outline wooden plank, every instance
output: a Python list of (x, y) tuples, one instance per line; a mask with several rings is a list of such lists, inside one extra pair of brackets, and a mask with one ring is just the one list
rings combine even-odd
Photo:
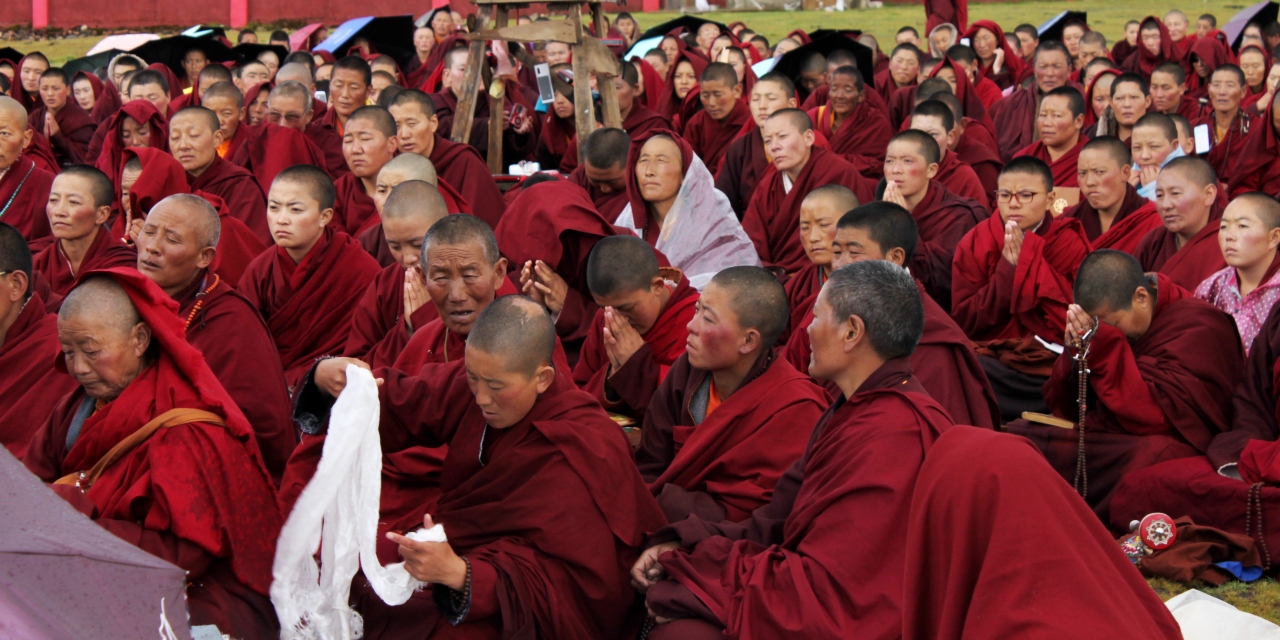
[(605, 127), (621, 129), (623, 124), (613, 79), (622, 74), (618, 64), (630, 64), (626, 62), (620, 63), (608, 48), (599, 39), (606, 37), (608, 32), (607, 21), (600, 3), (592, 1), (589, 5), (596, 37), (584, 36), (584, 49), (587, 53), (588, 65), (597, 78), (597, 87), (600, 93)]
[(508, 26), (485, 30), (466, 35), (469, 40), (503, 40), (529, 43), (551, 41), (573, 44), (577, 43), (572, 25), (568, 21), (553, 20), (541, 22), (534, 22), (529, 24)]
[[(502, 84), (502, 80), (495, 75), (492, 81), (492, 87), (486, 92), (489, 102), (489, 128), (487, 162), (490, 172), (495, 175), (505, 173), (503, 163), (503, 144), (505, 119), (503, 115), (505, 85)], [(507, 26), (508, 16), (507, 6), (497, 5), (494, 26), (497, 31)], [(493, 87), (500, 89), (500, 96), (494, 97)]]
[[(451, 134), (449, 139), (456, 143), (468, 143), (475, 114), (475, 103), (481, 82), (481, 68), (485, 66), (484, 53), (485, 41), (476, 41), (469, 44), (468, 68), (462, 89), (458, 92), (460, 96)], [(477, 16), (477, 26), (482, 27), (487, 25), (493, 10), (489, 5), (480, 8)]]
[[(584, 141), (596, 129), (592, 95), (589, 78), (590, 74), (583, 45), (577, 44), (572, 47), (573, 56), (572, 65), (575, 80), (574, 85), (575, 122), (579, 142), (578, 149), (580, 163), (585, 162), (583, 157)], [(580, 11), (570, 11), (569, 21), (572, 25), (578, 42), (582, 42), (584, 37)]]

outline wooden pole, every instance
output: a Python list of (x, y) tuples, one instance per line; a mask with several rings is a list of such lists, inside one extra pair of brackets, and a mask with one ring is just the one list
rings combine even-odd
[(583, 32), (580, 6), (574, 6), (569, 15), (570, 21), (574, 28), (576, 43), (572, 47), (572, 67), (574, 75), (574, 97), (576, 130), (579, 142), (578, 151), (580, 164), (585, 162), (583, 152), (585, 139), (596, 129), (590, 80), (590, 70), (587, 64), (583, 43)]
[[(622, 120), (615, 87), (613, 83), (613, 77), (597, 73), (597, 86), (600, 92), (603, 111), (604, 127), (622, 129)], [(596, 37), (602, 40), (607, 38), (607, 29), (601, 3), (592, 1), (589, 5), (591, 11)], [(622, 60), (621, 64), (630, 64)], [(580, 141), (579, 148), (583, 146)]]
[[(503, 111), (505, 100), (505, 86), (495, 72), (490, 90), (486, 92), (489, 102), (489, 122), (487, 160), (488, 167), (491, 173), (496, 175), (505, 173), (503, 162), (503, 149), (505, 117)], [(502, 5), (496, 5), (494, 28), (499, 29), (507, 26), (508, 16), (508, 8)], [(495, 97), (494, 88), (500, 89), (501, 93)], [(505, 41), (495, 41), (500, 43), (505, 47)]]
[[(484, 39), (470, 42), (468, 60), (468, 68), (463, 86), (459, 92), (459, 101), (450, 140), (456, 143), (468, 143), (474, 118), (476, 101), (481, 79), (481, 69), (484, 62)], [(485, 28), (493, 12), (492, 6), (482, 5), (479, 10), (476, 23), (477, 30)]]

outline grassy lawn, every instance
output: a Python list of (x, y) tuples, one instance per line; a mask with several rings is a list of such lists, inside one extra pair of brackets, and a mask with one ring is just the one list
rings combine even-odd
[[(925, 17), (921, 4), (906, 5), (888, 5), (880, 9), (838, 12), (715, 12), (706, 15), (723, 23), (741, 20), (774, 42), (794, 29), (844, 28), (859, 29), (874, 33), (886, 50), (890, 48), (897, 29), (909, 24), (923, 30)], [(1119, 4), (1102, 0), (1081, 0), (1068, 3), (1046, 1), (970, 4), (970, 20), (991, 19), (1010, 29), (1022, 22), (1038, 25), (1050, 17), (1066, 9), (1088, 12), (1091, 25), (1112, 40), (1121, 36), (1126, 21), (1150, 15), (1161, 16), (1174, 5), (1160, 0), (1133, 0)], [(57, 64), (81, 56), (100, 38), (67, 38), (50, 41), (21, 40), (4, 43), (21, 51), (42, 50)], [(1244, 0), (1203, 0), (1185, 8), (1193, 23), (1197, 16), (1206, 12), (1215, 14), (1221, 26), (1234, 14), (1249, 3)], [(680, 15), (672, 12), (637, 14), (643, 29)], [(259, 37), (264, 41), (271, 30), (261, 27)]]
[[(1280, 624), (1280, 584), (1271, 578), (1263, 578), (1251, 584), (1239, 582), (1231, 582), (1221, 587), (1195, 586), (1203, 592), (1226, 602), (1245, 612), (1250, 613)], [(1173, 597), (1190, 589), (1193, 585), (1187, 585), (1161, 578), (1154, 578), (1147, 580), (1162, 600), (1166, 601)]]

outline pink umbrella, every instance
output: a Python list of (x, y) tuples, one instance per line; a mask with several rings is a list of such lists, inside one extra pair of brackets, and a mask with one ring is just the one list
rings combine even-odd
[(294, 32), (290, 36), (290, 49), (293, 51), (310, 51), (309, 41), (312, 34), (324, 25), (320, 23), (313, 23), (305, 26)]

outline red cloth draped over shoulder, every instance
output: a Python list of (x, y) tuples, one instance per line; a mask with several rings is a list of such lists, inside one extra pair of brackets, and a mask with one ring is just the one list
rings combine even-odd
[[(952, 69), (956, 81), (955, 94), (961, 103), (964, 116), (973, 120), (981, 122), (989, 129), (994, 128), (990, 115), (987, 102), (983, 99), (980, 89), (972, 84), (964, 67), (947, 56), (942, 64), (936, 65), (930, 73), (931, 78), (936, 78), (944, 63)], [(994, 86), (987, 78), (982, 79), (997, 93), (996, 101), (1003, 97), (998, 87)], [(914, 93), (907, 114), (914, 109)]]
[(993, 193), (988, 193), (972, 167), (958, 159), (957, 152), (948, 150), (940, 163), (935, 179), (950, 191), (960, 197), (974, 200), (985, 205), (991, 201), (994, 197)]
[(665, 79), (652, 66), (648, 61), (641, 57), (632, 59), (639, 63), (644, 92), (637, 104), (642, 104), (647, 110), (659, 111), (666, 84)]
[(677, 42), (681, 42), (681, 50), (674, 60), (668, 61), (669, 67), (658, 111), (658, 113), (675, 124), (677, 116), (681, 114), (683, 105), (692, 93), (692, 91), (683, 98), (678, 97), (674, 83), (674, 79), (679, 63), (686, 61), (690, 63), (693, 69), (695, 80), (701, 78), (702, 73), (709, 64), (705, 57), (699, 54), (695, 55), (685, 48), (681, 39), (677, 38)]
[(45, 138), (42, 132), (36, 130), (29, 124), (28, 128), (32, 133), (32, 140), (22, 152), (22, 156), (31, 159), (37, 166), (54, 175), (60, 172), (61, 167), (47, 138)]
[[(1258, 124), (1256, 116), (1241, 108), (1221, 141), (1214, 140), (1213, 147), (1205, 158), (1213, 167), (1219, 179), (1231, 176), (1243, 161), (1243, 154), (1251, 131)], [(1210, 136), (1217, 136), (1215, 111), (1210, 110), (1199, 119), (1192, 121), (1192, 126), (1209, 125)]]
[(971, 41), (976, 37), (979, 29), (984, 29), (995, 35), (998, 44), (1004, 52), (1003, 68), (1000, 73), (994, 73), (992, 67), (979, 61), (981, 76), (992, 81), (1001, 89), (1015, 85), (1023, 78), (1027, 65), (1020, 54), (1008, 43), (1004, 31), (996, 22), (989, 20), (980, 20), (971, 24), (963, 36)]
[(1095, 131), (1098, 117), (1093, 108), (1093, 103), (1094, 93), (1100, 80), (1101, 79), (1109, 76), (1113, 78), (1123, 74), (1124, 71), (1111, 67), (1102, 70), (1096, 73), (1093, 79), (1088, 85), (1084, 93), (1085, 103), (1084, 123), (1080, 134), (1082, 139), (1086, 138), (1086, 132)]
[(687, 408), (710, 372), (693, 368), (686, 355), (675, 362), (668, 380), (663, 382), (645, 421), (641, 446), (636, 455), (641, 474), (669, 520), (675, 522), (696, 513), (702, 520), (735, 522), (748, 518), (755, 509), (767, 504), (780, 477), (802, 454), (812, 428), (830, 403), (826, 392), (785, 360), (766, 349), (738, 389), (698, 423)]
[[(1216, 69), (1226, 64), (1238, 64), (1238, 59), (1226, 41), (1226, 35), (1215, 29), (1203, 38), (1195, 38), (1189, 47), (1189, 54), (1195, 56), (1205, 66), (1209, 76), (1202, 78), (1195, 72), (1187, 75), (1188, 94), (1196, 98), (1208, 96), (1208, 80)], [(1240, 106), (1244, 108), (1247, 104), (1243, 101)], [(1246, 101), (1248, 91), (1246, 86)], [(1181, 42), (1188, 42), (1186, 38)], [(1248, 45), (1242, 49), (1252, 47)], [(1254, 49), (1263, 50), (1255, 46)]]
[(144, 424), (171, 409), (196, 409), (218, 414), (226, 426), (198, 422), (161, 429), (114, 464), (83, 494), (96, 508), (95, 521), (117, 535), (189, 571), (188, 601), (193, 624), (215, 624), (241, 637), (261, 637), (276, 624), (268, 602), (260, 608), (268, 593), (276, 541), (282, 521), (275, 503), (273, 486), (264, 465), (250, 423), (225, 391), (196, 348), (187, 343), (177, 304), (149, 279), (131, 268), (100, 271), (123, 286), (141, 317), (151, 329), (157, 356), (119, 395), (87, 418), (69, 450), (66, 444), (68, 427), (85, 393), (75, 391), (33, 441), (25, 465), (46, 482), (92, 467), (114, 446)]
[[(70, 292), (78, 276), (72, 269), (59, 241), (55, 241), (33, 256), (33, 271), (40, 274), (48, 284), (53, 295), (46, 297), (45, 301), (50, 311), (57, 311), (61, 304), (61, 300)], [(92, 270), (136, 267), (137, 256), (134, 248), (123, 243), (107, 226), (103, 225), (96, 230), (94, 239), (81, 261), (79, 272), (83, 273)]]
[(37, 167), (32, 160), (20, 155), (0, 178), (0, 221), (15, 227), (35, 252), (54, 242), (46, 210), (49, 194), (55, 175)]
[(377, 264), (354, 239), (344, 233), (326, 229), (321, 238), (301, 262), (295, 263), (285, 250), (278, 246), (260, 255), (251, 262), (239, 284), (239, 290), (263, 316), (279, 351), (288, 386), (292, 389), (319, 356), (340, 354), (350, 332), (351, 320), (357, 303), (379, 270)]
[(158, 62), (148, 65), (147, 69), (156, 71), (165, 77), (169, 87), (169, 92), (171, 100), (176, 100), (184, 95), (184, 83), (167, 64)]
[(27, 93), (20, 79), (20, 73), (25, 62), (29, 56), (25, 55), (14, 65), (15, 75), (19, 80), (10, 82), (9, 96), (16, 100), (26, 109), (29, 114), (42, 106), (42, 102), (38, 93), (34, 94)]
[(1275, 197), (1280, 195), (1280, 140), (1273, 122), (1274, 101), (1267, 106), (1259, 119), (1254, 122), (1244, 144), (1235, 169), (1226, 176), (1219, 176), (1219, 180), (1226, 179), (1227, 191), (1232, 198), (1251, 191), (1261, 191)]
[[(428, 59), (422, 67), (428, 70), (428, 73), (434, 74), (434, 70), (443, 66), (443, 61), (446, 54), (452, 49), (467, 46), (466, 33), (454, 33), (437, 42), (429, 54)], [(424, 92), (433, 93), (435, 90), (429, 91), (422, 89)]]
[(212, 164), (199, 176), (187, 175), (189, 186), (194, 191), (200, 191), (217, 196), (225, 202), (232, 216), (238, 219), (263, 243), (271, 242), (266, 216), (265, 192), (263, 187), (249, 171), (232, 163), (229, 159), (220, 158), (215, 154)]
[(978, 121), (974, 121), (966, 117), (963, 121), (965, 130), (954, 152), (958, 159), (969, 165), (977, 176), (983, 187), (985, 193), (990, 194), (989, 200), (994, 208), (994, 193), (998, 187), (998, 176), (1004, 164), (999, 152), (999, 147), (992, 129)]
[(627, 193), (625, 189), (616, 189), (608, 193), (603, 192), (587, 178), (584, 167), (580, 165), (567, 175), (568, 181), (581, 187), (586, 190), (596, 209), (611, 225), (616, 220), (628, 203)]
[(990, 115), (994, 126), (1000, 157), (1006, 162), (1014, 157), (1016, 153), (1037, 141), (1035, 135), (1035, 122), (1038, 111), (1039, 98), (1037, 85), (1033, 82), (1027, 86), (1017, 89), (992, 106)]
[[(1265, 482), (1272, 487), (1280, 483), (1280, 447), (1276, 441), (1280, 431), (1276, 424), (1280, 421), (1280, 395), (1276, 391), (1280, 386), (1280, 359), (1276, 358), (1280, 350), (1280, 304), (1273, 308), (1248, 356), (1248, 369), (1236, 393), (1232, 429), (1216, 437), (1208, 452), (1215, 469), (1222, 465), (1238, 460), (1240, 475), (1249, 483)], [(1232, 452), (1241, 452), (1233, 458)]]
[(240, 149), (248, 140), (251, 134), (255, 129), (242, 120), (237, 126), (236, 131), (232, 136), (230, 142), (223, 154), (220, 150), (222, 159), (235, 165), (234, 161), (237, 156)]
[(962, 198), (952, 193), (935, 180), (931, 180), (924, 197), (914, 208), (912, 215), (916, 222), (920, 240), (910, 264), (911, 271), (923, 283), (930, 294), (945, 310), (951, 307), (951, 266), (956, 247), (968, 232), (992, 215), (984, 203)]
[[(108, 80), (102, 84), (101, 91), (95, 91), (96, 100), (90, 113), (96, 123), (100, 124), (108, 120), (122, 105), (124, 101), (117, 87), (112, 81)], [(77, 72), (77, 77), (84, 75), (92, 80), (96, 79), (96, 75), (85, 71)]]
[(1204, 228), (1179, 249), (1177, 234), (1169, 232), (1163, 225), (1150, 231), (1139, 243), (1136, 256), (1146, 272), (1159, 272), (1168, 276), (1175, 284), (1193, 292), (1202, 281), (1226, 266), (1218, 238), (1222, 213), (1225, 208), (1225, 195), (1220, 191), (1220, 198), (1223, 206), (1214, 208)]
[[(579, 359), (573, 371), (574, 382), (581, 388), (591, 394), (607, 409), (633, 416), (642, 424), (652, 396), (674, 362), (685, 353), (688, 331), (687, 326), (696, 312), (696, 305), (699, 295), (679, 269), (667, 267), (659, 271), (667, 281), (670, 297), (653, 325), (641, 337), (645, 343), (621, 367), (610, 375), (611, 364), (603, 341), (604, 309), (597, 309), (587, 333)], [(606, 383), (611, 393), (605, 392)]]
[(800, 242), (798, 221), (801, 202), (807, 194), (818, 187), (830, 184), (840, 184), (852, 190), (861, 202), (869, 202), (874, 199), (874, 185), (852, 165), (828, 149), (816, 145), (811, 148), (809, 159), (797, 177), (789, 193), (784, 189), (783, 176), (774, 166), (770, 166), (760, 180), (742, 220), (744, 229), (753, 242), (765, 267), (776, 266), (793, 273), (802, 268), (809, 261)]
[[(405, 269), (398, 263), (393, 263), (380, 271), (362, 296), (353, 316), (351, 330), (344, 347), (343, 355), (360, 359), (374, 367), (392, 366), (409, 341), (411, 336), (404, 319), (404, 299)], [(419, 330), (440, 316), (434, 303), (428, 302), (419, 307), (410, 317), (414, 330)]]
[(1190, 68), (1185, 57), (1180, 53), (1167, 28), (1161, 19), (1153, 16), (1148, 16), (1140, 21), (1140, 29), (1152, 23), (1160, 29), (1160, 50), (1158, 54), (1154, 54), (1139, 42), (1135, 52), (1122, 62), (1120, 66), (1124, 71), (1141, 75), (1145, 78), (1149, 78), (1156, 67), (1165, 62), (1177, 62), (1183, 67), (1189, 80), (1195, 75)]
[(350, 172), (334, 181), (336, 195), (335, 204), (335, 214), (328, 225), (336, 230), (342, 231), (353, 237), (357, 237), (372, 226), (380, 224), (380, 217), (377, 211), (376, 204), (366, 191), (363, 181)]
[(231, 216), (230, 209), (222, 199), (217, 196), (196, 190), (194, 194), (205, 199), (218, 211), (221, 228), (217, 249), (217, 254), (211, 267), (218, 274), (233, 288), (239, 283), (252, 260), (265, 251), (269, 245), (263, 242), (238, 219)]
[(760, 179), (771, 166), (759, 127), (751, 120), (744, 128), (743, 132), (727, 147), (720, 171), (716, 175), (716, 187), (727, 196), (739, 220), (743, 216)]
[(496, 229), (506, 207), (501, 193), (488, 170), (487, 166), (477, 151), (468, 144), (453, 143), (436, 133), (433, 148), (429, 158), (435, 167), (440, 177), (459, 192), (470, 206), (472, 213)]
[[(88, 162), (88, 148), (94, 136), (97, 126), (92, 117), (70, 96), (63, 107), (53, 117), (60, 131), (51, 137), (50, 142), (60, 162), (64, 164), (76, 164)], [(48, 115), (47, 107), (42, 106), (30, 115), (29, 121), (42, 131)]]
[[(809, 263), (787, 279), (784, 285), (784, 290), (787, 296), (790, 310), (790, 318), (787, 331), (779, 338), (779, 344), (787, 341), (790, 333), (803, 327), (807, 327), (809, 323), (804, 320), (807, 315), (812, 321), (812, 309), (818, 294), (825, 283), (827, 276), (817, 264)], [(807, 361), (803, 370), (807, 371)]]
[(324, 169), (325, 163), (323, 152), (303, 132), (268, 122), (253, 126), (241, 123), (240, 127), (249, 127), (248, 138), (236, 153), (231, 162), (251, 172), (260, 184), (268, 191), (277, 174), (287, 168), (299, 164), (310, 164)]
[(534, 158), (543, 167), (548, 169), (559, 167), (574, 136), (576, 124), (574, 118), (559, 118), (552, 109), (543, 116), (543, 122)]
[(1041, 140), (1036, 142), (1016, 153), (1014, 157), (1030, 156), (1038, 158), (1048, 164), (1053, 175), (1055, 187), (1063, 187), (1078, 188), (1078, 158), (1080, 152), (1088, 141), (1082, 134), (1076, 146), (1062, 155), (1056, 161), (1052, 159), (1048, 148)]
[(829, 105), (817, 108), (809, 114), (819, 132), (829, 140), (830, 149), (854, 166), (863, 176), (873, 180), (883, 176), (884, 155), (888, 144), (894, 133), (886, 116), (863, 99), (845, 119), (838, 130), (833, 130), (835, 113)]
[(1016, 267), (1003, 257), (1005, 242), (1005, 224), (999, 215), (992, 215), (987, 221), (971, 230), (956, 248), (952, 269), (953, 304), (951, 313), (968, 336), (977, 341), (1026, 339), (1034, 335), (1051, 342), (1059, 342), (1064, 331), (1067, 307), (1073, 302), (1073, 284), (1076, 271), (1091, 249), (1080, 222), (1072, 218), (1054, 218), (1049, 214), (1036, 230), (1024, 234)]
[(314, 120), (306, 127), (304, 133), (316, 146), (322, 153), (324, 161), (320, 166), (335, 180), (350, 172), (343, 153), (342, 146), (343, 135), (336, 108), (329, 108), (324, 114), (314, 116)]
[(25, 457), (28, 444), (35, 433), (48, 419), (64, 397), (80, 386), (75, 378), (55, 368), (54, 361), (62, 352), (57, 330), (57, 316), (45, 310), (45, 303), (39, 294), (31, 294), (13, 325), (8, 328), (0, 345), (0, 396), (6, 399), (0, 407), (0, 444), (21, 461)]
[[(1180, 638), (1178, 623), (1145, 581), (1103, 525), (1045, 461), (1043, 455), (1022, 438), (983, 430), (956, 428), (945, 432), (929, 451), (920, 470), (913, 497), (907, 535), (903, 640), (948, 640), (1015, 637), (1042, 640), (1059, 637), (1064, 628), (1081, 637)], [(1027, 536), (1009, 523), (1055, 522), (1043, 536)], [(1035, 611), (1008, 607), (1006, 603), (1032, 593), (1043, 608)], [(977, 459), (1000, 459), (1001, 465), (974, 465)], [(1046, 563), (1063, 571), (1051, 575), (1038, 569)]]
[(95, 166), (112, 179), (116, 183), (117, 201), (119, 197), (119, 180), (124, 164), (123, 153), (125, 148), (122, 136), (123, 125), (126, 118), (130, 118), (139, 124), (148, 122), (150, 131), (149, 148), (168, 152), (168, 122), (149, 101), (139, 99), (126, 102), (120, 109), (106, 124), (107, 130), (101, 153), (96, 160)]
[(1126, 185), (1126, 193), (1120, 209), (1111, 225), (1104, 234), (1101, 228), (1101, 220), (1098, 212), (1085, 198), (1066, 210), (1063, 216), (1080, 220), (1093, 249), (1113, 249), (1136, 255), (1138, 245), (1146, 234), (1156, 228), (1162, 227), (1162, 221), (1156, 210), (1154, 203), (1138, 194), (1131, 185)]
[(564, 279), (569, 289), (557, 326), (560, 337), (565, 343), (583, 339), (597, 308), (588, 288), (585, 274), (587, 259), (592, 249), (601, 238), (620, 234), (618, 230), (598, 213), (585, 193), (576, 186), (558, 180), (539, 184), (524, 189), (511, 204), (495, 232), (501, 252), (509, 259), (511, 268), (519, 270), (525, 262), (541, 260)]
[[(706, 523), (696, 519), (672, 525), (687, 540), (696, 528), (699, 541), (692, 551), (678, 550), (662, 555), (661, 562), (672, 581), (650, 587), (647, 604), (656, 613), (683, 612), (689, 599), (727, 636), (750, 640), (785, 637), (887, 638), (901, 635), (905, 553), (911, 498), (922, 461), (938, 437), (954, 423), (912, 376), (904, 358), (885, 362), (847, 401), (831, 406), (816, 426), (804, 456), (780, 479), (769, 506), (756, 511), (746, 525)], [(858, 522), (859, 541), (849, 539), (848, 525)], [(740, 539), (713, 535), (723, 530)], [(768, 527), (756, 534), (767, 517)]]
[(886, 105), (892, 101), (893, 95), (899, 88), (912, 87), (918, 84), (914, 76), (909, 84), (899, 87), (893, 79), (890, 71), (887, 69), (877, 74), (874, 78), (874, 89), (880, 96), (882, 102)]
[(926, 0), (925, 4), (926, 22), (926, 32), (931, 32), (934, 28), (943, 24), (951, 24), (964, 33), (968, 21), (967, 0)]
[(743, 102), (737, 101), (728, 116), (722, 121), (715, 120), (704, 110), (695, 114), (685, 126), (683, 135), (713, 175), (718, 171), (724, 157), (727, 146), (738, 134), (747, 121), (751, 120), (750, 110)]

